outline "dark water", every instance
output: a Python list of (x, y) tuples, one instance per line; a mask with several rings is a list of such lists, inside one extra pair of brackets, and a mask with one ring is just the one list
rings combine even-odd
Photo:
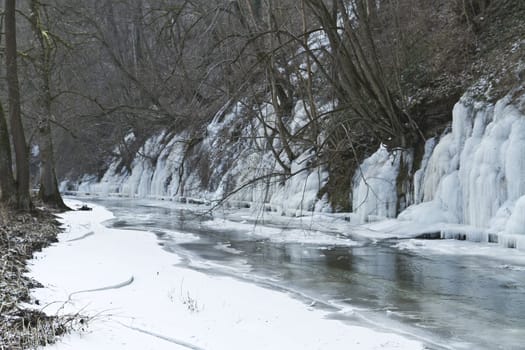
[[(117, 218), (109, 224), (120, 228), (148, 230), (156, 233), (164, 247), (182, 256), (186, 266), (217, 274), (226, 274), (287, 292), (305, 301), (305, 307), (319, 307), (329, 309), (331, 317), (353, 324), (364, 324), (384, 330), (410, 335), (424, 342), (429, 349), (525, 349), (525, 268), (509, 269), (494, 258), (450, 255), (424, 255), (395, 248), (395, 240), (365, 242), (359, 246), (334, 246), (291, 243), (276, 243), (239, 232), (201, 224), (212, 217), (208, 215), (195, 215), (192, 211), (157, 207), (127, 200), (98, 200), (113, 212)], [(182, 242), (171, 231), (191, 233), (198, 236), (199, 240)]]

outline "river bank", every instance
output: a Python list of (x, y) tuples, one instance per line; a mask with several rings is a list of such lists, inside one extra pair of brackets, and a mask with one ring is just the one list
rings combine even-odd
[[(80, 312), (88, 317), (85, 332), (71, 334), (49, 348), (54, 349), (236, 349), (326, 349), (346, 349), (350, 347), (357, 349), (424, 349), (420, 342), (395, 334), (347, 324), (327, 317), (329, 311), (314, 303), (310, 306), (288, 294), (229, 277), (212, 275), (183, 266), (181, 256), (164, 250), (155, 234), (149, 232), (108, 228), (101, 223), (113, 217), (112, 213), (95, 204), (90, 212), (73, 211), (60, 215), (65, 231), (59, 235), (59, 243), (38, 254), (31, 264), (31, 276), (39, 279), (45, 287), (34, 291), (33, 296), (47, 305), (46, 314), (70, 314)], [(174, 239), (196, 239), (192, 235), (181, 232)], [(69, 201), (70, 206), (79, 206), (80, 202)]]
[(68, 321), (63, 318), (47, 315), (37, 310), (29, 310), (22, 307), (21, 303), (33, 302), (40, 303), (30, 297), (30, 289), (40, 286), (38, 282), (26, 275), (28, 260), (32, 258), (34, 253), (57, 241), (56, 235), (61, 231), (53, 213), (46, 209), (40, 208), (30, 213), (18, 213), (0, 205), (0, 349), (15, 350), (19, 349), (36, 348), (37, 346), (54, 342), (56, 338), (66, 332)]

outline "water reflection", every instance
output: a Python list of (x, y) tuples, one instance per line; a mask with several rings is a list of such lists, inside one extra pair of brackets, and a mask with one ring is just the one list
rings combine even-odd
[[(147, 229), (156, 233), (166, 249), (173, 251), (185, 258), (184, 262), (191, 267), (191, 262), (200, 261), (213, 262), (213, 273), (222, 273), (259, 281), (271, 281), (272, 287), (295, 291), (299, 294), (343, 310), (347, 306), (359, 309), (357, 313), (335, 312), (332, 317), (355, 323), (366, 321), (397, 328), (401, 322), (406, 332), (416, 332), (432, 340), (429, 348), (439, 348), (438, 343), (454, 349), (522, 349), (525, 342), (525, 270), (501, 269), (501, 264), (487, 258), (467, 256), (442, 255), (424, 256), (394, 248), (396, 241), (369, 242), (357, 247), (286, 243), (278, 243), (248, 235), (243, 232), (201, 225), (211, 217), (186, 210), (140, 206), (124, 201), (103, 201), (117, 217), (111, 224), (116, 227), (135, 229)], [(198, 240), (182, 241), (172, 233), (181, 231), (198, 236)], [(232, 273), (240, 266), (245, 267), (249, 274)]]

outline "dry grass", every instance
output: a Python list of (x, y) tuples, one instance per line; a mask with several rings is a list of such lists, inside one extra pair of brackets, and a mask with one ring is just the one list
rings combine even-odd
[(46, 210), (37, 210), (32, 213), (17, 213), (0, 205), (0, 350), (32, 349), (54, 342), (57, 337), (63, 334), (82, 318), (74, 317), (50, 317), (39, 311), (26, 309), (21, 306), (21, 302), (30, 302), (38, 305), (38, 300), (31, 300), (29, 290), (39, 286), (37, 282), (25, 276), (27, 260), (31, 258), (34, 252), (38, 251), (56, 241), (56, 236), (59, 231), (59, 227), (52, 213)]

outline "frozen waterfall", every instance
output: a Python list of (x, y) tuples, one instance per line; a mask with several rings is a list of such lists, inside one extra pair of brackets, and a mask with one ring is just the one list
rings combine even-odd
[[(523, 112), (524, 99), (512, 99), (510, 95), (493, 104), (476, 101), (466, 95), (454, 106), (451, 130), (438, 139), (432, 138), (426, 142), (424, 155), (419, 169), (412, 175), (411, 193), (406, 193), (410, 206), (399, 215), (400, 221), (432, 225), (441, 224), (441, 236), (483, 241), (498, 242), (503, 245), (525, 249), (525, 116)], [(282, 170), (271, 153), (246, 144), (234, 143), (225, 144), (221, 138), (224, 131), (234, 128), (239, 107), (234, 109), (223, 118), (214, 118), (199, 149), (199, 156), (209, 158), (215, 185), (211, 187), (202, 184), (194, 169), (183, 168), (186, 135), (175, 135), (166, 142), (164, 133), (150, 138), (141, 148), (131, 166), (131, 172), (118, 169), (118, 159), (113, 163), (100, 181), (85, 178), (77, 189), (82, 192), (116, 194), (122, 196), (164, 198), (170, 199), (196, 197), (210, 201), (218, 200), (233, 188), (243, 187), (231, 195), (230, 202), (242, 206), (254, 206), (288, 215), (301, 215), (302, 211), (329, 210), (326, 199), (317, 197), (320, 189), (328, 179), (327, 171), (323, 167), (301, 171), (301, 166), (309, 161), (310, 153), (306, 150), (290, 165), (295, 175), (289, 178), (265, 176)], [(351, 200), (355, 213), (352, 218), (356, 223), (395, 217), (400, 208), (398, 178), (401, 162), (411, 165), (413, 160), (410, 152), (389, 153), (383, 146), (377, 152), (365, 159), (354, 175)], [(305, 122), (300, 108), (296, 108), (296, 116), (289, 127)], [(245, 136), (249, 136), (251, 125), (240, 131)], [(247, 185), (251, 179), (262, 177), (263, 181)], [(270, 120), (274, 109), (269, 106), (266, 111)], [(264, 134), (263, 126), (258, 125), (259, 133)], [(463, 225), (461, 232), (456, 229), (458, 225)]]
[[(433, 223), (437, 222), (463, 224), (474, 229), (464, 231), (463, 238), (472, 240), (498, 242), (507, 246), (525, 249), (525, 115), (519, 110), (520, 101), (512, 101), (508, 95), (494, 104), (476, 102), (466, 96), (454, 106), (451, 132), (443, 136), (434, 149), (422, 177), (421, 197), (424, 201), (409, 208), (398, 217), (402, 220), (409, 220), (424, 223)], [(452, 234), (444, 228), (443, 235), (447, 237)]]

